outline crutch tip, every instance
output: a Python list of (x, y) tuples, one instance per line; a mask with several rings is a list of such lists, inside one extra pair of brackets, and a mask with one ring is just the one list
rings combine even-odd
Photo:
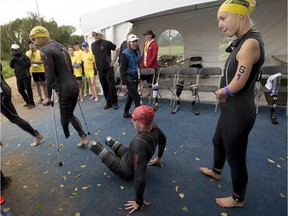
[(63, 163), (61, 162), (59, 162), (59, 166), (63, 166)]

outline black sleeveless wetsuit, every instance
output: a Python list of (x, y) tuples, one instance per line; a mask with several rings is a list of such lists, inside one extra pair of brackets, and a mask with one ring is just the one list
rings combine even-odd
[[(50, 41), (45, 45), (41, 49), (41, 58), (43, 62), (45, 70), (45, 74), (47, 81), (48, 89), (53, 87), (53, 85), (56, 85), (59, 93), (60, 114), (61, 118), (61, 124), (63, 128), (66, 139), (70, 136), (69, 129), (69, 121), (77, 131), (80, 137), (87, 136), (84, 132), (81, 124), (79, 120), (75, 117), (73, 113), (77, 103), (79, 92), (77, 81), (74, 76), (73, 72), (73, 68), (71, 63), (71, 59), (67, 50), (63, 45), (58, 43), (54, 41)], [(48, 97), (51, 98), (51, 91), (48, 91)]]
[(214, 168), (219, 169), (223, 168), (226, 158), (231, 168), (232, 182), (234, 193), (244, 199), (244, 197), (248, 180), (248, 176), (246, 164), (246, 153), (248, 142), (248, 136), (255, 122), (256, 116), (256, 109), (254, 99), (254, 85), (259, 73), (260, 68), (264, 62), (264, 58), (265, 54), (263, 41), (259, 32), (250, 31), (241, 38), (240, 37), (238, 45), (233, 50), (226, 61), (224, 69), (224, 75), (222, 78), (220, 86), (222, 88), (229, 84), (237, 71), (238, 63), (236, 56), (242, 45), (247, 39), (252, 38), (256, 39), (259, 43), (261, 54), (260, 59), (253, 66), (249, 77), (244, 87), (239, 91), (233, 94), (233, 96), (227, 98), (226, 102), (220, 104), (220, 108), (221, 112), (213, 139), (214, 151)]

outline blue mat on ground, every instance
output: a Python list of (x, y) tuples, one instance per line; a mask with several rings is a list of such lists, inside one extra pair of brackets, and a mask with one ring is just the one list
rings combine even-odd
[[(235, 216), (268, 215), (287, 216), (287, 119), (284, 108), (277, 108), (278, 125), (271, 124), (269, 114), (269, 107), (260, 107), (256, 122), (250, 136), (247, 157), (249, 180), (245, 202), (245, 207), (241, 209), (224, 209), (215, 204), (215, 198), (229, 196), (232, 192), (231, 180), (229, 167), (226, 162), (221, 181), (213, 181), (199, 172), (199, 166), (212, 166), (213, 147), (211, 141), (220, 112), (214, 112), (214, 105), (204, 104), (198, 104), (200, 116), (192, 115), (191, 102), (183, 102), (178, 112), (172, 115), (168, 100), (160, 99), (160, 109), (156, 113), (155, 123), (159, 125), (167, 137), (167, 145), (163, 157), (164, 168), (148, 167), (147, 172), (147, 183), (144, 195), (151, 205), (132, 215), (197, 215), (214, 216), (223, 213)], [(127, 200), (133, 200), (135, 196), (134, 191), (133, 181), (125, 181), (116, 176), (101, 163), (100, 159), (87, 148), (77, 148), (78, 136), (75, 130), (70, 126), (71, 135), (66, 141), (59, 120), (59, 109), (57, 104), (55, 108), (56, 125), (60, 148), (60, 156), (64, 165), (59, 167), (52, 119), (51, 108), (38, 106), (32, 110), (25, 117), (45, 138), (39, 146), (32, 148), (29, 144), (33, 138), (28, 134), (9, 122), (3, 116), (1, 129), (2, 153), (2, 170), (5, 175), (12, 176), (13, 182), (2, 194), (5, 200), (3, 208), (9, 208), (13, 215), (37, 215), (41, 216), (62, 215), (100, 216), (121, 215), (129, 215), (124, 206)], [(104, 144), (105, 137), (110, 135), (128, 146), (136, 132), (130, 119), (126, 119), (122, 117), (125, 101), (125, 97), (119, 97), (119, 110), (102, 110), (105, 104), (103, 98), (97, 103), (86, 99), (81, 105), (88, 128), (91, 133), (90, 139), (95, 139)], [(85, 127), (78, 105), (74, 114), (79, 118)]]

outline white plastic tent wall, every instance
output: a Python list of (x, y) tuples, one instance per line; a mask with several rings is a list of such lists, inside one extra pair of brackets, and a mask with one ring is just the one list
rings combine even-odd
[[(86, 14), (81, 16), (81, 24), (83, 31), (86, 36), (88, 41), (92, 43), (91, 30), (101, 28), (107, 39), (112, 41), (119, 46), (129, 30), (133, 27), (133, 32), (140, 37), (140, 48), (142, 48), (145, 38), (141, 35), (148, 29), (152, 29), (157, 37), (163, 32), (168, 29), (174, 29), (178, 31), (182, 34), (184, 41), (184, 53), (185, 57), (199, 55), (203, 57), (203, 64), (206, 66), (216, 66), (223, 67), (224, 62), (219, 60), (219, 43), (220, 39), (223, 34), (218, 28), (217, 13), (219, 6), (223, 1), (171, 1), (155, 0), (152, 5), (144, 1), (135, 0), (125, 4), (95, 12)], [(265, 43), (266, 58), (265, 65), (280, 64), (276, 60), (272, 58), (272, 55), (287, 55), (287, 0), (257, 0), (257, 5), (251, 17), (256, 22), (255, 25), (262, 35)]]

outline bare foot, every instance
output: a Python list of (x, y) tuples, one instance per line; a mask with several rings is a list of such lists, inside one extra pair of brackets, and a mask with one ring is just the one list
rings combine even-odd
[(35, 137), (33, 144), (32, 142), (30, 145), (31, 147), (35, 147), (35, 146), (39, 145), (39, 143), (43, 138), (43, 136), (39, 134)]
[(236, 202), (231, 195), (230, 197), (220, 198), (216, 198), (216, 202), (220, 207), (227, 208), (239, 207), (240, 208), (244, 207), (244, 201), (240, 202)]
[(82, 136), (80, 143), (77, 144), (78, 147), (83, 147), (85, 145), (89, 144), (89, 138), (88, 140), (87, 136), (83, 137)]
[(217, 180), (220, 180), (221, 179), (221, 175), (217, 174), (210, 169), (206, 167), (200, 167), (200, 171), (205, 175), (209, 176)]

